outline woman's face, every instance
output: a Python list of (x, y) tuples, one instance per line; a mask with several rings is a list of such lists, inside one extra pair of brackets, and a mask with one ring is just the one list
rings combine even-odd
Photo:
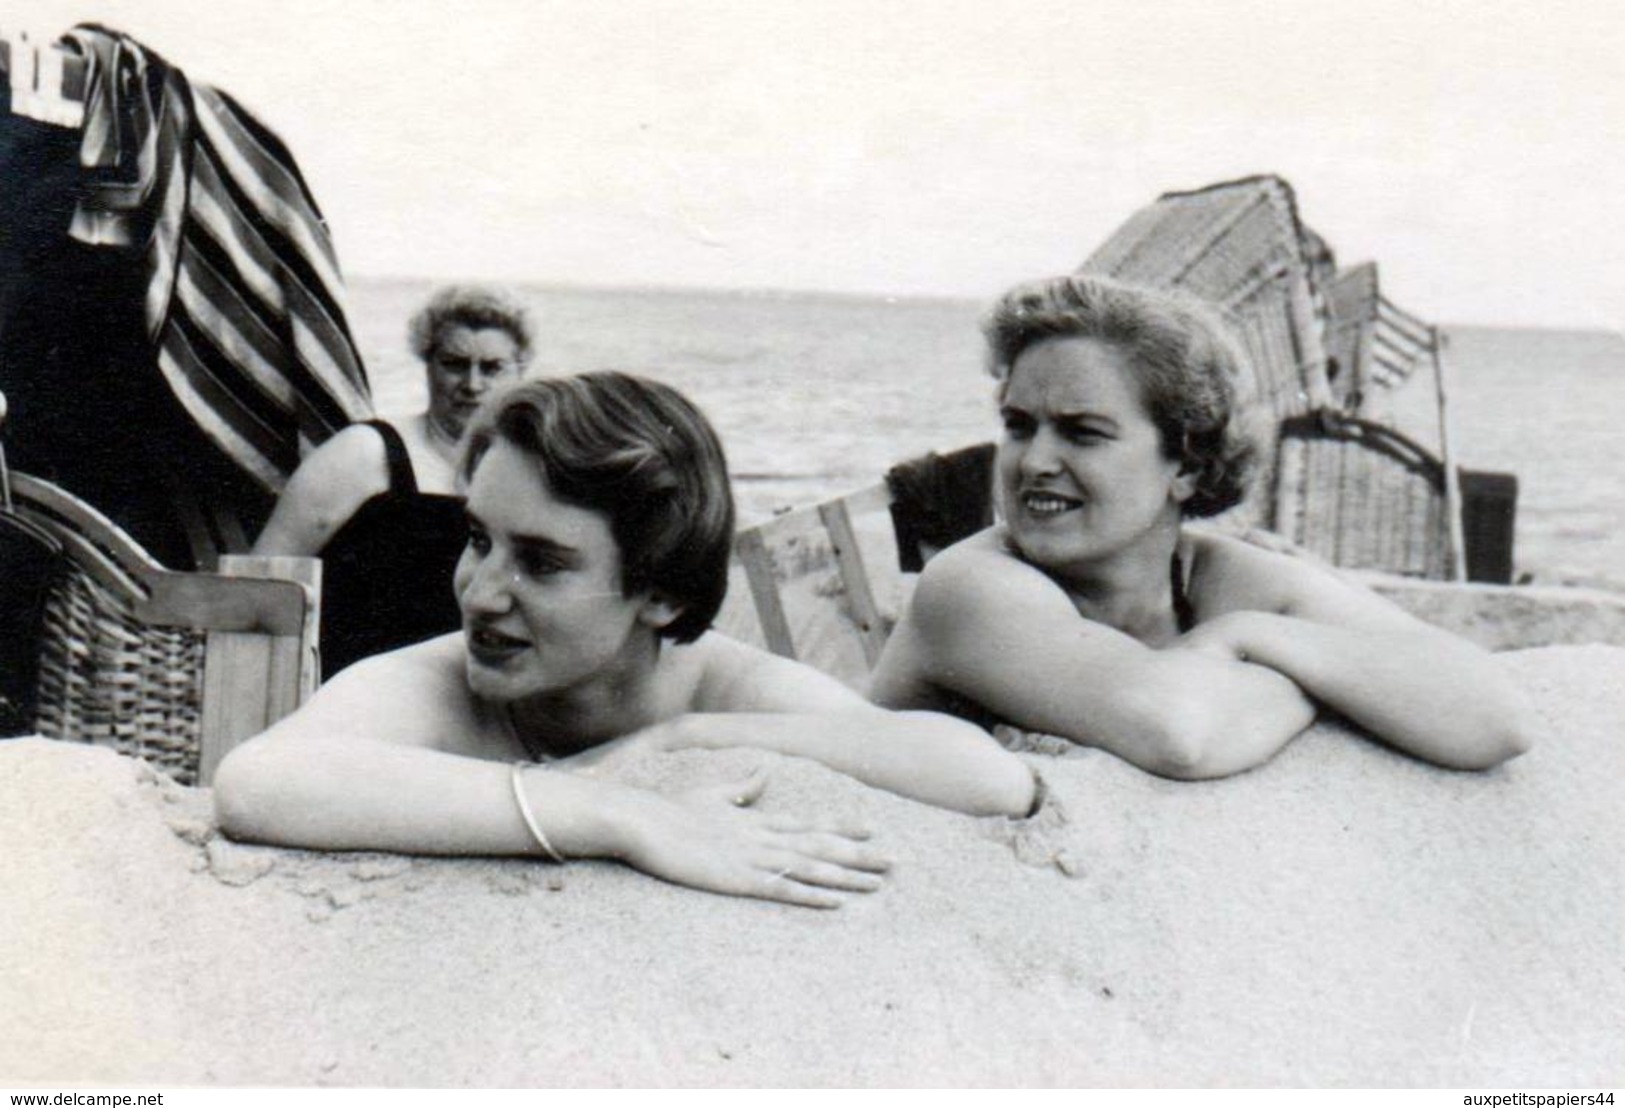
[(453, 580), (462, 612), (469, 683), (476, 695), (504, 703), (568, 693), (601, 680), (613, 681), (646, 646), (645, 632), (662, 609), (646, 595), (623, 596), (621, 555), (605, 514), (560, 500), (552, 493), (533, 458), (499, 437), (479, 462), (468, 489), (469, 538)]
[(451, 438), (460, 438), (476, 408), (493, 387), (518, 377), (522, 370), (518, 343), (512, 334), (500, 327), (473, 328), (453, 323), (441, 328), (426, 363), (430, 402), (429, 413), (434, 423)]
[(997, 472), (1008, 531), (1023, 556), (1037, 565), (1057, 569), (1095, 565), (1135, 548), (1146, 537), (1179, 521), (1181, 502), (1191, 494), (1192, 482), (1163, 451), (1160, 434), (1148, 414), (1129, 355), (1119, 347), (1090, 338), (1057, 336), (1029, 345), (1015, 360), (1000, 408), (1005, 431), (998, 448)]

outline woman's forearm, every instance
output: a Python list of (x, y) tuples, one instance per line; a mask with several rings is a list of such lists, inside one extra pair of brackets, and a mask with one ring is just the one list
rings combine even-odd
[[(823, 909), (840, 906), (847, 894), (875, 891), (889, 862), (864, 842), (866, 833), (776, 826), (774, 821), (750, 809), (761, 783), (732, 783), (694, 795), (670, 797), (559, 768), (523, 767), (516, 780), (513, 765), (366, 740), (335, 743), (283, 740), (243, 746), (224, 761), (216, 780), (217, 812), (222, 829), (234, 838), (326, 850), (376, 850), (416, 854), (610, 857), (678, 885)], [(528, 808), (535, 832), (522, 813)]]
[(1136, 679), (1124, 681), (1113, 723), (1094, 728), (1086, 743), (1109, 751), (1149, 772), (1180, 779), (1206, 779), (1232, 775), (1263, 764), (1314, 721), (1315, 706), (1293, 680), (1273, 669), (1211, 654), (1179, 650), (1155, 651)]
[(930, 804), (976, 815), (1026, 816), (1032, 806), (1036, 784), (1030, 769), (972, 723), (937, 713), (857, 710), (847, 713), (815, 714), (748, 713), (708, 713), (687, 715), (674, 723), (674, 745), (711, 748), (753, 747), (812, 759), (864, 783)]
[[(244, 744), (223, 761), (214, 785), (219, 825), (233, 838), (320, 850), (372, 850), (435, 855), (521, 855), (541, 852), (522, 817), (512, 791), (510, 765), (425, 749), (361, 740), (339, 742), (285, 739)], [(553, 846), (566, 857), (619, 856), (624, 850), (624, 787), (567, 773), (530, 770), (522, 778), (531, 809)]]
[(1486, 768), (1524, 752), (1530, 744), (1532, 727), (1526, 704), (1491, 655), (1466, 642), (1430, 628), (1416, 634), (1344, 627), (1282, 615), (1258, 613), (1252, 616), (1238, 642), (1250, 659), (1288, 675), (1313, 697), (1380, 738), (1420, 758), (1451, 768)]

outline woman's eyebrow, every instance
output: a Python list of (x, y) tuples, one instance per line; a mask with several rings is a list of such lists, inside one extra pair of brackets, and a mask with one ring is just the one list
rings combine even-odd
[[(509, 536), (509, 540), (514, 546), (549, 553), (561, 557), (575, 557), (579, 555), (579, 549), (547, 536), (522, 533), (514, 533)], [(471, 508), (465, 505), (463, 514), (468, 525), (488, 532), (488, 527)]]
[(1067, 424), (1090, 424), (1103, 426), (1115, 430), (1119, 425), (1114, 418), (1106, 414), (1087, 409), (1081, 409), (1074, 411), (1065, 411), (1059, 412), (1054, 415), (1056, 422)]
[(518, 533), (512, 535), (510, 541), (515, 548), (527, 553), (537, 553), (572, 563), (578, 559), (580, 553), (577, 548), (548, 537)]

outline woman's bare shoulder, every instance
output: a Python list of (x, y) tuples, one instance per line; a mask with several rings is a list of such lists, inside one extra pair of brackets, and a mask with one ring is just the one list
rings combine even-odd
[(938, 621), (953, 622), (968, 614), (985, 613), (990, 605), (1001, 610), (1014, 605), (1060, 606), (1061, 610), (1072, 610), (1063, 589), (1040, 570), (1023, 560), (1011, 549), (1003, 529), (995, 525), (941, 551), (927, 563), (912, 594), (909, 617), (915, 622), (928, 624), (934, 632), (943, 630)]
[(320, 473), (337, 476), (346, 470), (362, 469), (365, 473), (350, 472), (346, 475), (348, 484), (356, 484), (366, 478), (378, 475), (387, 475), (385, 441), (377, 429), (365, 423), (353, 423), (341, 429), (309, 453), (300, 464), (300, 470), (310, 469)]
[(307, 705), (287, 721), (306, 729), (333, 731), (406, 744), (448, 749), (489, 725), (489, 712), (474, 698), (466, 679), (466, 655), (461, 632), (453, 633), (360, 660), (326, 682)]
[(867, 706), (864, 698), (834, 678), (801, 661), (780, 656), (717, 631), (709, 631), (694, 643), (680, 649), (692, 652), (694, 671), (688, 690), (687, 710), (706, 712), (807, 712)]
[(1234, 535), (1201, 528), (1187, 528), (1181, 542), (1191, 558), (1191, 587), (1199, 607), (1215, 614), (1235, 610), (1287, 612), (1301, 599), (1328, 591), (1346, 592), (1356, 588), (1317, 556), (1272, 533), (1255, 531)]
[(340, 521), (348, 518), (361, 504), (389, 488), (389, 471), (384, 440), (375, 428), (362, 424), (351, 424), (338, 432), (305, 457), (291, 479), (284, 495), (298, 498), (307, 513)]

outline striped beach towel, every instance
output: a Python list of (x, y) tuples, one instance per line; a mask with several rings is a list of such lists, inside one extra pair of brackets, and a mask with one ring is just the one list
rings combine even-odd
[(147, 275), (144, 318), (160, 371), (181, 406), (211, 440), (268, 492), (278, 493), (306, 450), (345, 425), (373, 414), (364, 368), (345, 320), (340, 272), (326, 224), (290, 153), (277, 137), (232, 98), (185, 75), (126, 35), (87, 23), (68, 32), (61, 41), (87, 59), (86, 109), (79, 155), (87, 184), (69, 232), (82, 243), (139, 249)]

